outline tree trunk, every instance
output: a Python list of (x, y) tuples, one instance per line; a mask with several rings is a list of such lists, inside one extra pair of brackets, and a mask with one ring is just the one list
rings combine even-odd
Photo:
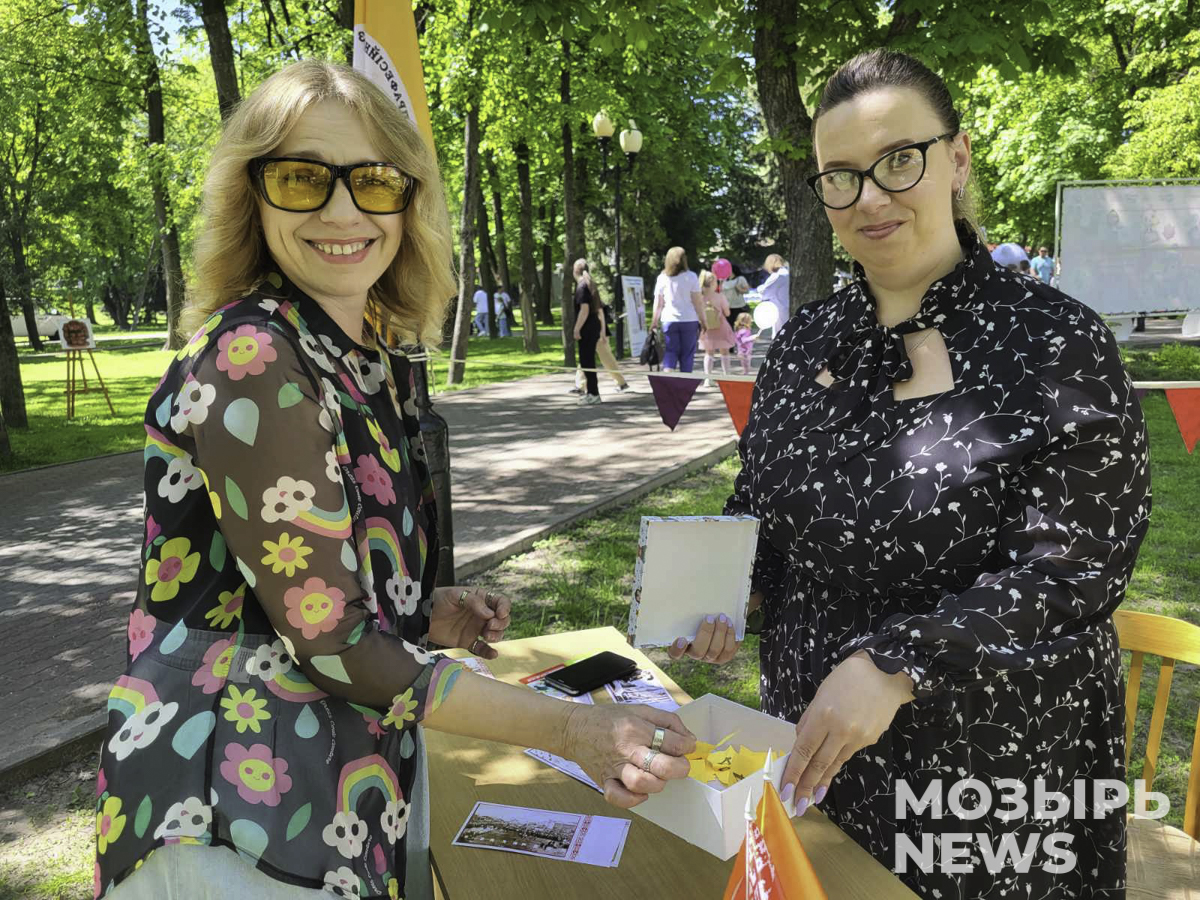
[(150, 177), (154, 206), (162, 241), (162, 254), (167, 302), (167, 316), (168, 336), (166, 349), (178, 350), (183, 344), (184, 336), (178, 334), (178, 326), (184, 303), (183, 279), (177, 230), (171, 214), (170, 200), (164, 168), (166, 164), (165, 122), (159, 69), (150, 36), (148, 21), (148, 0), (137, 0), (141, 42), (140, 53), (144, 56), (146, 97), (151, 164)]
[[(37, 326), (36, 313), (32, 296), (32, 285), (26, 259), (24, 243), (20, 234), (14, 230), (9, 233), (10, 247), (13, 255), (18, 299), (26, 325), (28, 338), (33, 349), (37, 351), (43, 350), (44, 346)], [(17, 425), (10, 420), (10, 424)]]
[(2, 276), (0, 274), (0, 413), (9, 426), (16, 428), (26, 428), (28, 423), (19, 362)]
[[(465, 151), (464, 162), (464, 187), (460, 223), (459, 287), (452, 345), (452, 360), (466, 360), (473, 310), (473, 297), (475, 278), (475, 255), (474, 251), (475, 225), (475, 207), (478, 195), (478, 150), (479, 136), (478, 109), (473, 106), (468, 109), (464, 132)], [(464, 363), (451, 362), (447, 379), (447, 385), (459, 384), (463, 381)]]
[(552, 309), (552, 263), (555, 222), (555, 204), (546, 205), (542, 204), (539, 211), (539, 216), (545, 224), (546, 230), (546, 235), (542, 245), (542, 275), (541, 292), (539, 298), (539, 317), (542, 324), (552, 327), (554, 323)]
[(476, 205), (477, 209), (477, 228), (479, 247), (479, 279), (487, 296), (488, 312), (488, 336), (492, 339), (498, 338), (499, 332), (495, 295), (497, 287), (495, 277), (495, 258), (492, 248), (487, 209), (483, 194), (481, 179)]
[(529, 166), (529, 152), (527, 143), (523, 140), (515, 146), (519, 195), (519, 251), (521, 271), (521, 304), (525, 352), (539, 353), (539, 346), (533, 299), (541, 295), (537, 279), (532, 222), (532, 202)]
[(570, 47), (567, 39), (562, 39), (563, 64), (560, 85), (560, 98), (562, 106), (563, 170), (563, 194), (565, 231), (564, 246), (565, 256), (561, 299), (564, 366), (572, 369), (576, 366), (574, 331), (573, 283), (571, 274), (574, 261), (582, 256), (583, 248), (581, 214), (577, 203), (571, 118), (570, 65)]
[(12, 451), (6, 424), (2, 411), (0, 411), (0, 460), (6, 460), (12, 457)]
[(504, 290), (511, 292), (513, 284), (510, 274), (505, 226), (503, 216), (503, 208), (498, 169), (496, 165), (493, 152), (489, 151), (486, 156), (485, 163), (487, 170), (492, 202), (492, 215), (496, 238), (494, 252), (500, 283)]
[(223, 122), (228, 120), (240, 98), (237, 75), (225, 4), (225, 0), (199, 0), (199, 11), (205, 27), (218, 98), (220, 115)]
[(833, 271), (832, 233), (822, 206), (806, 185), (806, 178), (817, 172), (810, 142), (811, 120), (801, 99), (794, 59), (798, 17), (794, 0), (757, 0), (758, 14), (753, 46), (757, 91), (781, 176), (788, 224), (788, 257), (791, 263), (789, 305), (792, 314), (804, 304), (827, 297), (831, 290)]

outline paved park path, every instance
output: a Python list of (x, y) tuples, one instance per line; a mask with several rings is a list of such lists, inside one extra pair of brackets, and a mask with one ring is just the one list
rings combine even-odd
[[(0, 723), (0, 774), (103, 727), (108, 690), (125, 665), (126, 623), (137, 576), (142, 504), (141, 451), (0, 476)], [(718, 389), (699, 389), (675, 433), (662, 426), (646, 378), (630, 377), (632, 391), (617, 395), (610, 380), (602, 376), (603, 405), (577, 407), (569, 374), (534, 377), (435, 397), (435, 407), (450, 423), (457, 573), (462, 579), (484, 570), (504, 557), (525, 550), (542, 535), (601, 508), (638, 495), (733, 452), (735, 433)]]

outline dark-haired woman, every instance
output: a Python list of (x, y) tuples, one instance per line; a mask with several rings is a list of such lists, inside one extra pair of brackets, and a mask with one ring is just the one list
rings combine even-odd
[[(743, 468), (725, 512), (753, 514), (762, 520), (754, 583), (762, 611), (762, 708), (798, 724), (781, 792), (801, 812), (813, 803), (924, 898), (960, 899), (1124, 897), (1126, 809), (1094, 810), (1105, 780), (1124, 786), (1123, 694), (1118, 644), (1110, 614), (1120, 604), (1148, 523), (1150, 504), (1147, 442), (1143, 420), (1111, 333), (1093, 311), (1057, 291), (996, 266), (978, 239), (966, 201), (972, 149), (942, 80), (911, 57), (880, 51), (854, 58), (831, 79), (813, 118), (818, 173), (810, 182), (840, 240), (856, 261), (854, 282), (824, 301), (803, 306), (784, 326), (759, 373), (751, 415), (740, 444)], [(728, 636), (700, 631), (695, 644), (670, 651), (718, 660), (728, 658)], [(1058, 794), (1071, 808), (1038, 817), (1036, 802)]]

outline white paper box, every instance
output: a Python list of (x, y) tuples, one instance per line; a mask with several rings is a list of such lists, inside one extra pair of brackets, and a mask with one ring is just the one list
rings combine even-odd
[(734, 623), (736, 640), (744, 640), (751, 574), (758, 537), (758, 519), (748, 516), (710, 516), (642, 517), (628, 632), (636, 648), (667, 647), (680, 637), (694, 639), (699, 622), (708, 615), (725, 614)]
[[(691, 778), (669, 781), (662, 791), (632, 809), (636, 813), (723, 860), (728, 860), (738, 852), (745, 835), (745, 809), (748, 794), (756, 809), (763, 790), (763, 774), (753, 774), (730, 786), (702, 784)], [(761, 752), (772, 749), (775, 756), (771, 769), (771, 778), (777, 790), (795, 737), (795, 725), (714, 695), (706, 694), (676, 711), (698, 740), (714, 743), (736, 729), (737, 733), (728, 743)]]

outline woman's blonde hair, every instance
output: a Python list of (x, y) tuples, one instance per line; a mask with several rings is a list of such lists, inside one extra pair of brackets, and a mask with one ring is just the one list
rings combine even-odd
[(179, 330), (185, 339), (219, 308), (249, 293), (272, 265), (261, 224), (258, 196), (249, 173), (251, 160), (272, 153), (308, 109), (324, 100), (337, 100), (360, 117), (383, 160), (396, 164), (416, 181), (415, 193), (403, 219), (402, 239), (394, 260), (368, 292), (368, 310), (401, 342), (435, 346), (440, 342), (448, 305), (456, 290), (451, 266), (452, 248), (450, 225), (436, 158), (409, 118), (365, 76), (346, 66), (319, 60), (304, 60), (284, 67), (260, 84), (238, 107), (226, 124), (210, 161), (202, 196), (202, 221), (194, 246), (194, 275)]
[(702, 270), (699, 276), (699, 282), (702, 292), (707, 292), (711, 287), (715, 292), (717, 284), (717, 280), (714, 274), (708, 270)]
[(667, 252), (664, 261), (664, 273), (670, 276), (674, 276), (688, 270), (688, 263), (685, 250), (679, 246), (675, 246), (670, 248)]
[(584, 284), (587, 288), (594, 301), (599, 302), (600, 298), (598, 288), (590, 275), (589, 266), (585, 258), (580, 258), (575, 261), (573, 265), (573, 277), (576, 282)]
[(773, 253), (766, 257), (763, 268), (769, 273), (773, 273), (787, 265), (781, 255)]

